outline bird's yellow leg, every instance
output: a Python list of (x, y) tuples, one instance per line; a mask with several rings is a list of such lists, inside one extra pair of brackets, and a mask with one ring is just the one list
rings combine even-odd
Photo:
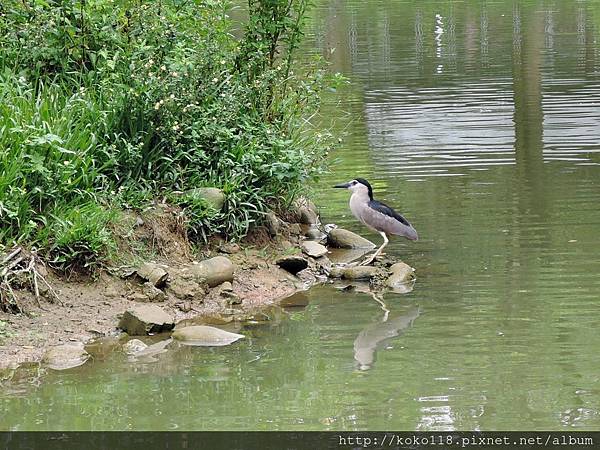
[(379, 295), (374, 292), (371, 293), (373, 299), (380, 305), (382, 310), (384, 311), (384, 315), (382, 319), (382, 322), (386, 322), (388, 319), (389, 314), (390, 310), (387, 307), (387, 306), (383, 300), (381, 295)]
[(384, 239), (383, 243), (373, 255), (367, 258), (361, 263), (359, 264), (362, 266), (371, 264), (381, 253), (384, 248), (386, 247), (389, 242), (388, 238), (384, 232), (380, 232), (380, 233)]

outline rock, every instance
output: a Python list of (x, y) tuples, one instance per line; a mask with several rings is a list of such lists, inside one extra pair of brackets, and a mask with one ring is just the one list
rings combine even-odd
[(219, 295), (224, 298), (229, 306), (241, 304), (242, 302), (241, 298), (233, 292), (233, 287), (231, 283), (227, 281), (223, 283), (219, 289)]
[(278, 266), (287, 271), (295, 275), (308, 267), (308, 261), (304, 257), (296, 255), (290, 255), (278, 258), (275, 262)]
[(234, 318), (235, 322), (240, 322), (246, 325), (252, 324), (252, 325), (269, 323), (271, 321), (271, 317), (267, 314), (261, 312), (257, 313), (245, 312), (246, 313), (237, 314)]
[(337, 267), (332, 267), (329, 272), (329, 276), (332, 278), (341, 278), (343, 274), (344, 270), (344, 268), (343, 267), (339, 267), (335, 266)]
[(403, 284), (411, 281), (415, 278), (414, 273), (415, 269), (403, 262), (399, 262), (394, 264), (388, 269), (391, 274), (388, 278), (386, 282), (386, 286), (393, 288), (400, 284)]
[(302, 207), (299, 207), (297, 212), (298, 212), (299, 223), (310, 225), (318, 223), (318, 218), (317, 214), (308, 208), (304, 206), (300, 206)]
[(280, 248), (286, 251), (294, 247), (294, 243), (293, 245), (289, 240), (284, 239), (279, 242), (279, 246), (282, 247)]
[(304, 290), (308, 288), (317, 282), (316, 276), (310, 268), (300, 271), (295, 275), (302, 284), (296, 284), (297, 288)]
[(318, 216), (318, 209), (314, 202), (309, 199), (305, 198), (303, 198), (304, 201), (307, 208), (312, 211), (312, 212)]
[(330, 272), (332, 268), (332, 264), (328, 257), (326, 256), (322, 256), (315, 261), (315, 266), (318, 271), (322, 274), (324, 274), (328, 275)]
[(219, 251), (228, 254), (234, 254), (240, 252), (241, 249), (239, 245), (234, 243), (226, 243), (219, 246)]
[(202, 323), (209, 325), (224, 325), (232, 322), (234, 317), (230, 316), (225, 317), (222, 315), (217, 313), (213, 313), (202, 317), (201, 319)]
[(42, 362), (50, 368), (56, 370), (63, 370), (80, 366), (88, 360), (90, 356), (88, 352), (86, 351), (82, 342), (77, 342), (60, 345), (47, 350), (42, 359)]
[(221, 285), (220, 290), (223, 292), (233, 292), (233, 287), (231, 282), (227, 281), (226, 281)]
[(177, 276), (168, 283), (168, 291), (177, 298), (184, 300), (202, 303), (205, 295), (206, 295), (205, 285), (191, 278), (186, 278), (181, 276)]
[(265, 219), (265, 225), (271, 236), (276, 236), (278, 233), (280, 229), (280, 225), (281, 225), (280, 221), (277, 217), (273, 212), (270, 212), (266, 214)]
[(297, 223), (291, 223), (293, 224), (289, 224), (288, 229), (290, 236), (299, 236), (303, 234), (301, 225)]
[(138, 339), (132, 339), (128, 341), (123, 345), (123, 349), (128, 355), (133, 355), (140, 352), (148, 347), (148, 345)]
[(186, 345), (201, 346), (222, 346), (229, 345), (238, 340), (245, 337), (244, 335), (228, 332), (215, 327), (199, 325), (197, 326), (191, 326), (175, 330), (172, 335), (173, 338)]
[(369, 279), (376, 275), (378, 268), (371, 266), (355, 266), (353, 267), (348, 267), (344, 268), (342, 274), (342, 278), (350, 280), (360, 280)]
[(145, 303), (150, 301), (149, 297), (146, 295), (142, 293), (138, 292), (134, 292), (127, 296), (128, 300)]
[(320, 244), (316, 242), (312, 241), (305, 241), (301, 243), (301, 247), (304, 253), (314, 258), (318, 258), (327, 254), (328, 252), (327, 248)]
[(296, 307), (306, 307), (309, 303), (309, 297), (306, 291), (299, 291), (292, 295), (283, 299), (279, 303), (281, 307), (289, 308)]
[(213, 187), (201, 187), (199, 188), (192, 189), (186, 192), (189, 197), (196, 198), (200, 198), (206, 200), (207, 203), (215, 209), (219, 211), (223, 208), (226, 198), (224, 192), (220, 189)]
[(328, 244), (334, 247), (341, 248), (348, 248), (352, 249), (357, 248), (374, 248), (375, 246), (372, 242), (348, 230), (343, 229), (339, 228), (336, 228), (331, 230), (328, 236)]
[(116, 298), (120, 296), (120, 295), (119, 291), (115, 288), (115, 286), (110, 285), (106, 285), (103, 294), (104, 297), (112, 298)]
[(163, 268), (158, 265), (154, 263), (144, 263), (141, 267), (137, 269), (137, 274), (142, 278), (150, 282), (154, 286), (159, 288), (164, 286), (168, 279), (169, 274)]
[(325, 239), (326, 239), (327, 235), (322, 232), (322, 231), (315, 227), (311, 227), (313, 228), (308, 229), (305, 235), (308, 239), (315, 241), (321, 241)]
[(144, 305), (128, 309), (123, 315), (119, 322), (118, 327), (126, 332), (130, 335), (146, 335), (152, 333), (157, 333), (173, 329), (174, 325), (174, 321), (172, 317), (159, 307), (154, 305)]
[(330, 248), (328, 256), (333, 264), (343, 265), (347, 265), (353, 262), (364, 258), (373, 249), (352, 249)]
[(166, 297), (165, 293), (161, 290), (156, 287), (150, 282), (146, 282), (143, 286), (143, 294), (147, 297), (149, 302), (161, 302), (165, 301)]
[(296, 214), (300, 223), (306, 224), (310, 225), (318, 223), (318, 210), (313, 202), (304, 197), (300, 197), (295, 201)]
[(123, 279), (126, 279), (131, 277), (137, 273), (136, 269), (132, 267), (124, 267), (118, 271), (118, 276)]
[(236, 294), (232, 292), (224, 292), (220, 294), (226, 299), (226, 302), (229, 307), (230, 306), (234, 305), (238, 305), (242, 303), (242, 299)]
[(191, 301), (187, 300), (186, 301), (177, 303), (174, 305), (180, 310), (185, 313), (191, 311), (192, 307)]
[(138, 352), (133, 355), (139, 358), (144, 358), (150, 361), (156, 361), (153, 357), (159, 354), (164, 353), (168, 350), (166, 348), (172, 341), (171, 337), (170, 339), (163, 340), (150, 345)]
[(227, 257), (221, 256), (217, 256), (203, 261), (190, 267), (189, 272), (196, 280), (196, 281), (208, 284), (210, 287), (214, 287), (226, 281), (233, 281), (234, 265)]

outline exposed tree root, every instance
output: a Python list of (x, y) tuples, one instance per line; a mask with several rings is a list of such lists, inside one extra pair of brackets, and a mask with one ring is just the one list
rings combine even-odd
[(17, 247), (1, 259), (0, 264), (0, 308), (6, 312), (19, 313), (24, 312), (23, 308), (14, 292), (14, 288), (23, 288), (28, 286), (33, 294), (38, 306), (44, 310), (40, 302), (40, 297), (45, 296), (52, 302), (62, 303), (58, 295), (42, 274), (36, 265), (38, 261), (36, 254), (25, 251), (21, 247)]

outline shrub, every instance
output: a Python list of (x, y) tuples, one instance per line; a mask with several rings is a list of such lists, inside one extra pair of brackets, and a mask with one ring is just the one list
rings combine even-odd
[[(102, 230), (110, 218), (102, 211), (116, 207), (135, 207), (159, 194), (175, 200), (188, 212), (189, 235), (204, 239), (211, 233), (221, 232), (230, 238), (242, 237), (268, 208), (284, 208), (321, 170), (330, 139), (329, 132), (316, 132), (311, 121), (318, 111), (320, 91), (335, 79), (327, 76), (319, 62), (303, 64), (302, 72), (295, 65), (294, 54), (301, 37), (306, 0), (251, 0), (243, 37), (238, 39), (231, 33), (232, 21), (227, 15), (228, 5), (221, 2), (163, 0), (159, 4), (137, 0), (8, 0), (0, 6), (0, 160), (0, 241), (4, 244), (26, 240), (41, 244), (56, 263), (90, 266), (94, 257), (105, 253), (109, 240)], [(200, 186), (220, 186), (228, 196), (223, 212), (217, 212), (194, 200), (170, 194)], [(93, 210), (99, 219), (88, 227), (78, 219)], [(84, 233), (90, 233), (90, 241), (83, 239)]]

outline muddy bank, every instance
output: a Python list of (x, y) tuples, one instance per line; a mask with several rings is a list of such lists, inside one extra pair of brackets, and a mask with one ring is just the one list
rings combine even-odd
[[(0, 367), (14, 367), (21, 363), (40, 361), (49, 350), (63, 344), (81, 345), (105, 336), (115, 336), (127, 330), (130, 335), (147, 334), (167, 330), (190, 319), (217, 325), (234, 321), (243, 321), (258, 308), (276, 304), (297, 292), (334, 277), (350, 280), (362, 280), (383, 286), (392, 282), (400, 282), (413, 275), (410, 266), (395, 267), (385, 262), (376, 267), (357, 267), (350, 264), (371, 250), (356, 234), (333, 231), (326, 235), (319, 226), (317, 212), (307, 206), (288, 222), (271, 215), (265, 227), (258, 228), (241, 243), (235, 244), (216, 239), (199, 251), (194, 252), (183, 234), (177, 233), (163, 210), (158, 221), (136, 218), (136, 238), (139, 243), (148, 238), (160, 245), (152, 258), (138, 259), (138, 264), (109, 268), (98, 273), (94, 278), (73, 276), (69, 278), (47, 270), (46, 277), (61, 301), (36, 299), (33, 292), (25, 289), (15, 292), (24, 311), (20, 314), (0, 313), (3, 329), (0, 339)], [(152, 320), (133, 317), (140, 311), (160, 311), (171, 325), (167, 328), (153, 328)], [(133, 246), (131, 241), (123, 244)]]

